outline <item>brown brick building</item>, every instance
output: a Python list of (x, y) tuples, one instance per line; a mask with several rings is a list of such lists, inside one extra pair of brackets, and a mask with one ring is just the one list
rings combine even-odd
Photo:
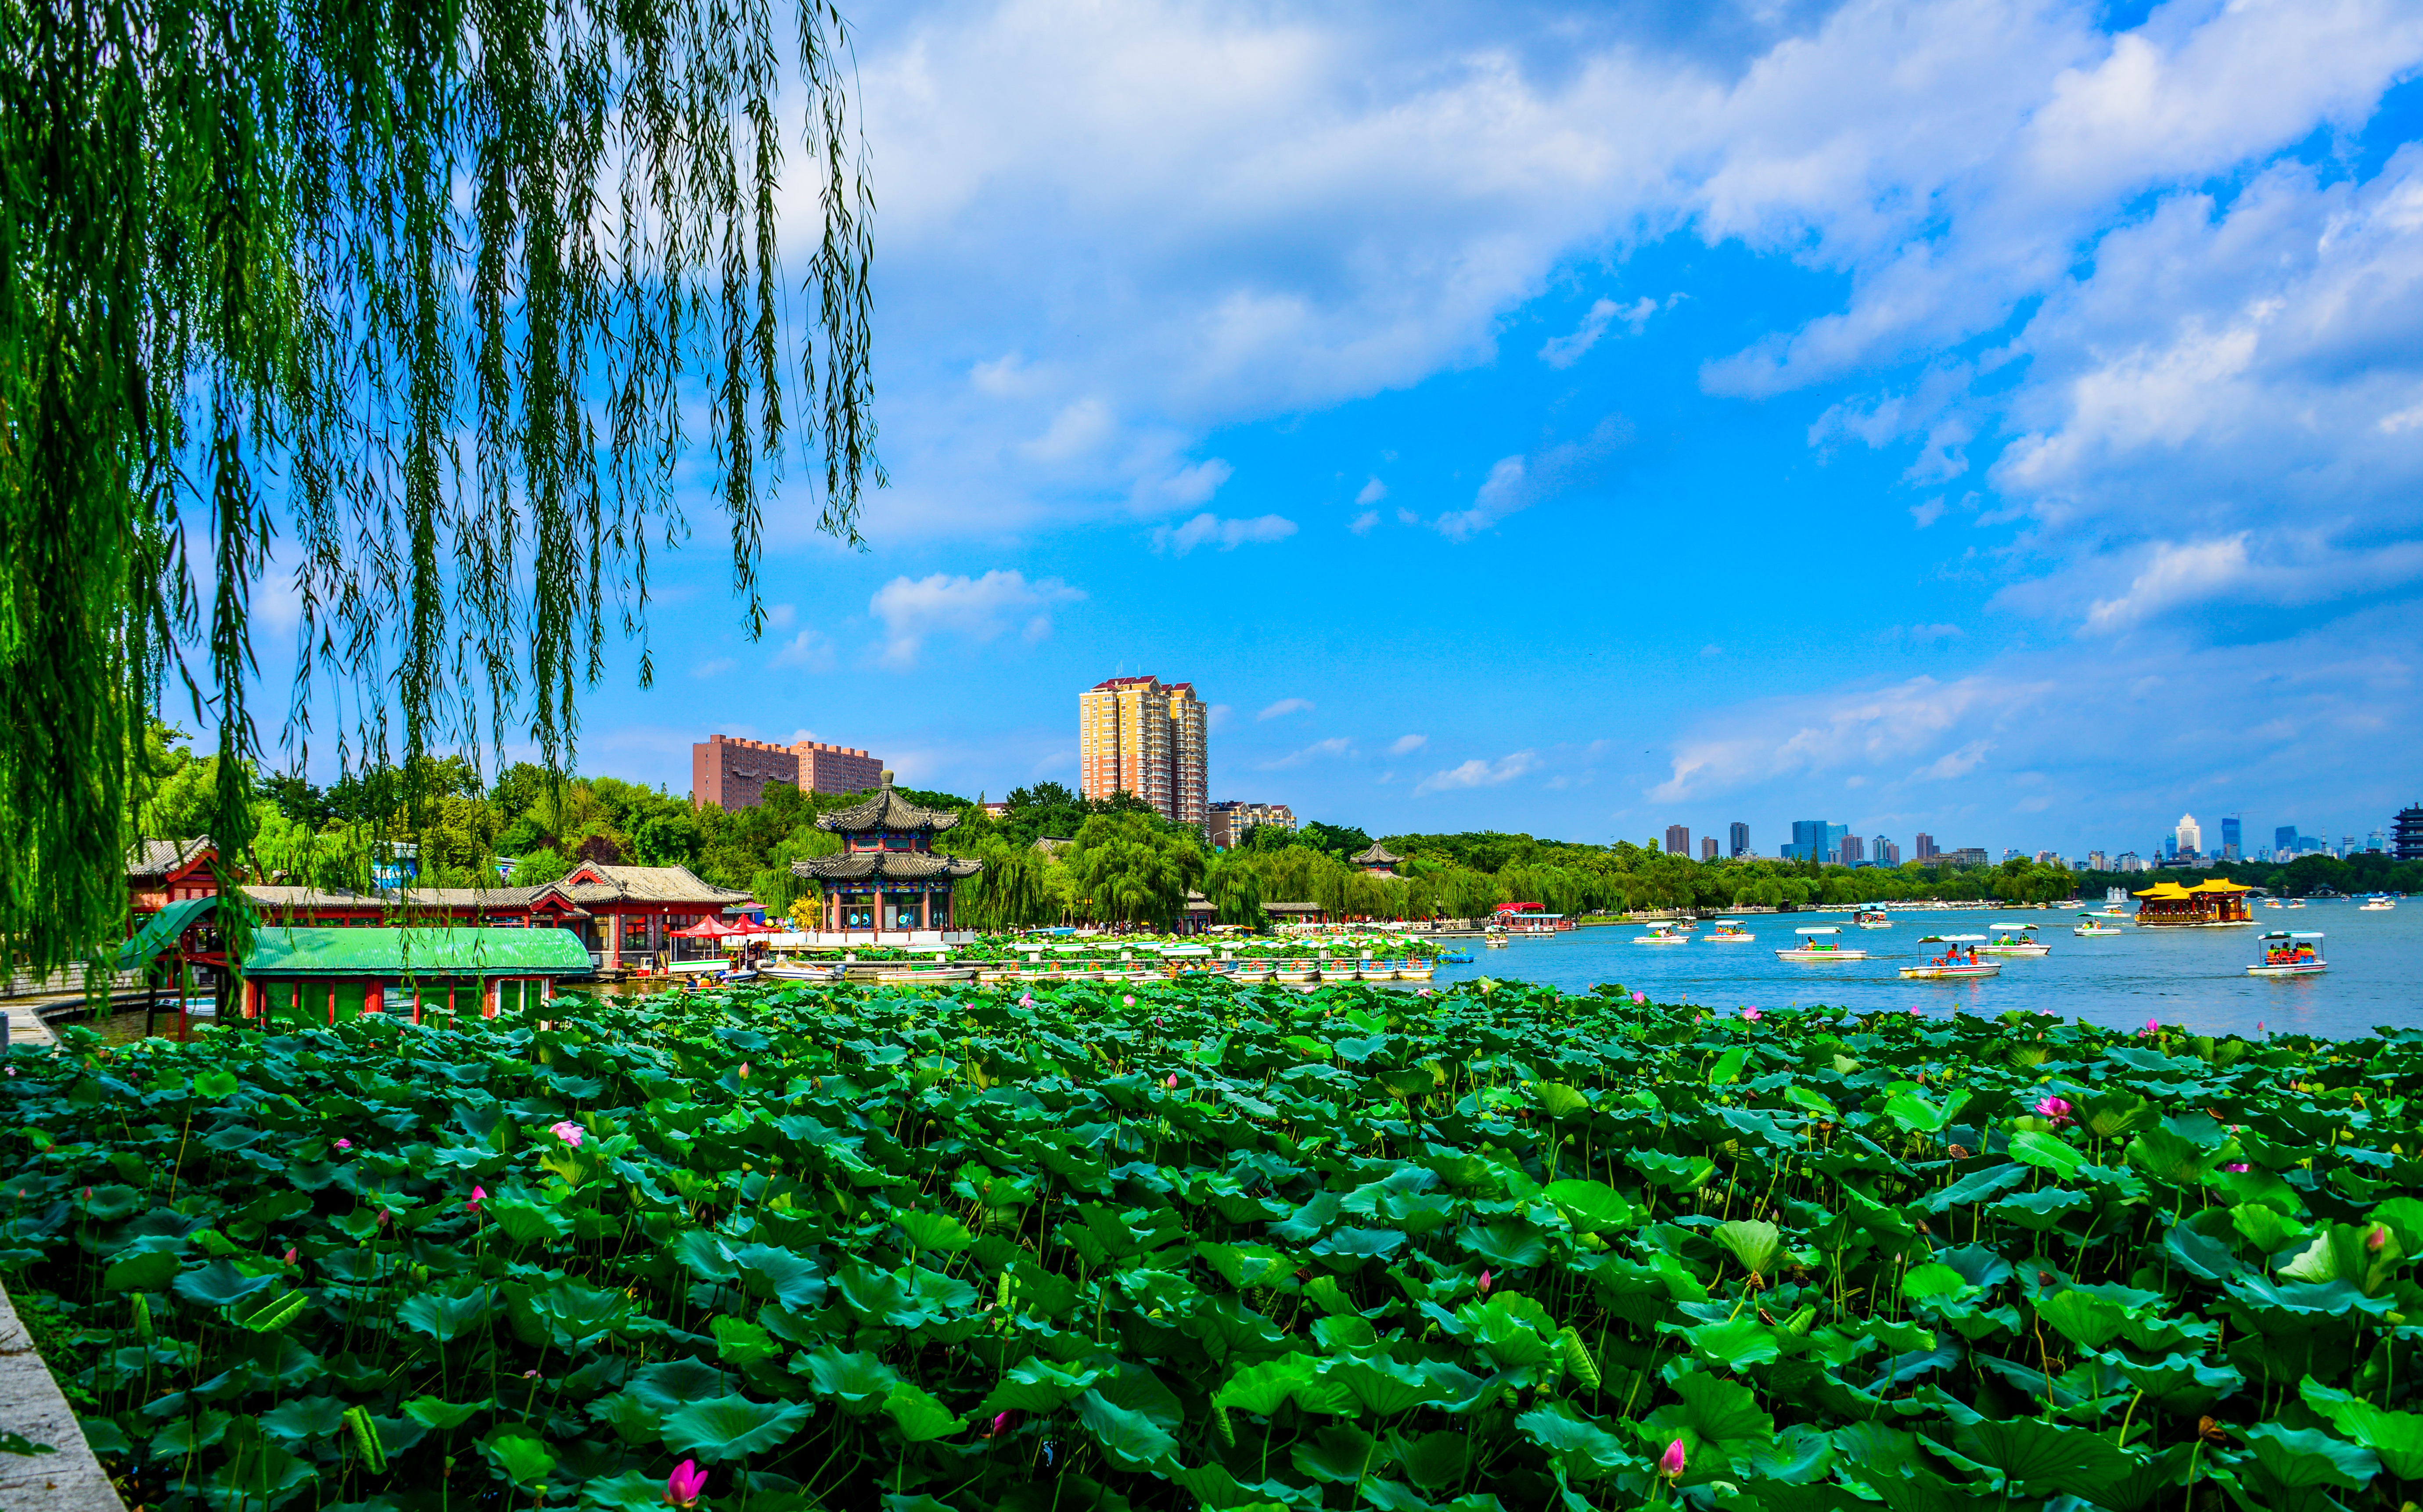
[(787, 783), (806, 792), (831, 794), (862, 792), (877, 788), (881, 781), (882, 763), (863, 749), (805, 740), (787, 747), (720, 734), (693, 746), (693, 804), (711, 805), (729, 810), (758, 806), (768, 783)]

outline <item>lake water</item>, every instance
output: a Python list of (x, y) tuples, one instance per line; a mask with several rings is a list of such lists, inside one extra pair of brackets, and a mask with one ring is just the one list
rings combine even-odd
[[(1920, 1008), (1932, 1016), (1955, 1009), (1987, 1016), (2017, 1008), (2133, 1029), (2151, 1017), (2202, 1033), (2302, 1032), (2336, 1038), (2366, 1036), (2377, 1028), (2423, 1026), (2423, 898), (2386, 912), (2360, 910), (2351, 902), (2318, 901), (2302, 909), (2256, 907), (2253, 928), (2141, 928), (2122, 921), (2118, 937), (2081, 938), (2070, 934), (2076, 914), (2046, 911), (1894, 911), (1890, 930), (1851, 929), (1846, 915), (1805, 912), (1746, 918), (1753, 944), (1710, 944), (1703, 922), (1686, 945), (1637, 945), (1645, 925), (1588, 926), (1556, 937), (1517, 937), (1505, 949), (1472, 948), (1475, 963), (1439, 968), (1439, 983), (1486, 976), (1529, 980), (1576, 991), (1613, 982), (1660, 1001), (1690, 1002), (1723, 1011), (1824, 1004), (1861, 1010)], [(1998, 977), (1965, 981), (1904, 981), (1897, 972), (1940, 952), (1916, 943), (1922, 935), (1985, 933), (1990, 921), (2031, 920), (2052, 953), (2039, 958), (2004, 958)], [(2260, 958), (2259, 935), (2271, 929), (2322, 930), (2327, 972), (2290, 980), (2249, 977), (2243, 968)], [(1870, 952), (1866, 961), (1823, 965), (1780, 962), (1773, 952), (1793, 942), (1795, 927), (1844, 923), (1843, 944)]]

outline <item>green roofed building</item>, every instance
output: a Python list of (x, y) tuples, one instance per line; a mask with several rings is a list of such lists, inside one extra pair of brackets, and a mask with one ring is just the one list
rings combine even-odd
[(416, 1022), (450, 1021), (460, 1014), (490, 1017), (534, 1008), (552, 998), (558, 979), (591, 974), (594, 962), (580, 938), (569, 930), (555, 928), (430, 927), (426, 928), (282, 926), (269, 923), (259, 930), (244, 968), (243, 1016), (267, 1026), (332, 1023), (366, 1013), (390, 1013)]

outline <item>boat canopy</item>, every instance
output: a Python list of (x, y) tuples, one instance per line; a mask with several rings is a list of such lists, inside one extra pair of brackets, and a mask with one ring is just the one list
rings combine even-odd
[(2031, 930), (2038, 927), (2035, 923), (2023, 921), (1997, 921), (1988, 927), (1998, 930)]
[(2190, 890), (2176, 882), (2164, 881), (2145, 890), (2138, 890), (2133, 895), (2140, 898), (2172, 901), (2188, 899), (2191, 895)]
[(1826, 926), (1804, 926), (1797, 928), (1796, 933), (1804, 936), (1835, 935), (1841, 933), (1841, 926), (1829, 925)]
[[(1975, 934), (1963, 934), (1930, 937), (1930, 940), (1950, 943), (1973, 942), (1987, 940), (1987, 936)], [(1920, 941), (1924, 943), (1930, 941)]]
[(2322, 931), (2271, 931), (2259, 937), (2266, 939), (2320, 939), (2326, 937)]
[(1721, 926), (1738, 926), (1742, 921), (1738, 920), (1725, 919), (1718, 919), (1710, 921), (1715, 925)]
[(2213, 879), (2199, 884), (2186, 890), (2192, 893), (2213, 894), (2240, 894), (2257, 890), (2250, 887), (2238, 884), (2226, 879)]

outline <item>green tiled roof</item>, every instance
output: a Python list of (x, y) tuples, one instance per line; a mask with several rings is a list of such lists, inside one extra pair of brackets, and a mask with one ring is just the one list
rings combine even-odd
[(579, 937), (569, 930), (548, 927), (438, 927), (407, 929), (380, 927), (291, 927), (264, 922), (256, 935), (252, 952), (244, 964), (245, 974), (255, 977), (355, 975), (479, 976), (585, 974), (594, 964)]
[(150, 918), (135, 936), (120, 945), (116, 969), (126, 971), (141, 968), (172, 944), (198, 920), (214, 912), (217, 903), (215, 895), (184, 900), (169, 905)]

